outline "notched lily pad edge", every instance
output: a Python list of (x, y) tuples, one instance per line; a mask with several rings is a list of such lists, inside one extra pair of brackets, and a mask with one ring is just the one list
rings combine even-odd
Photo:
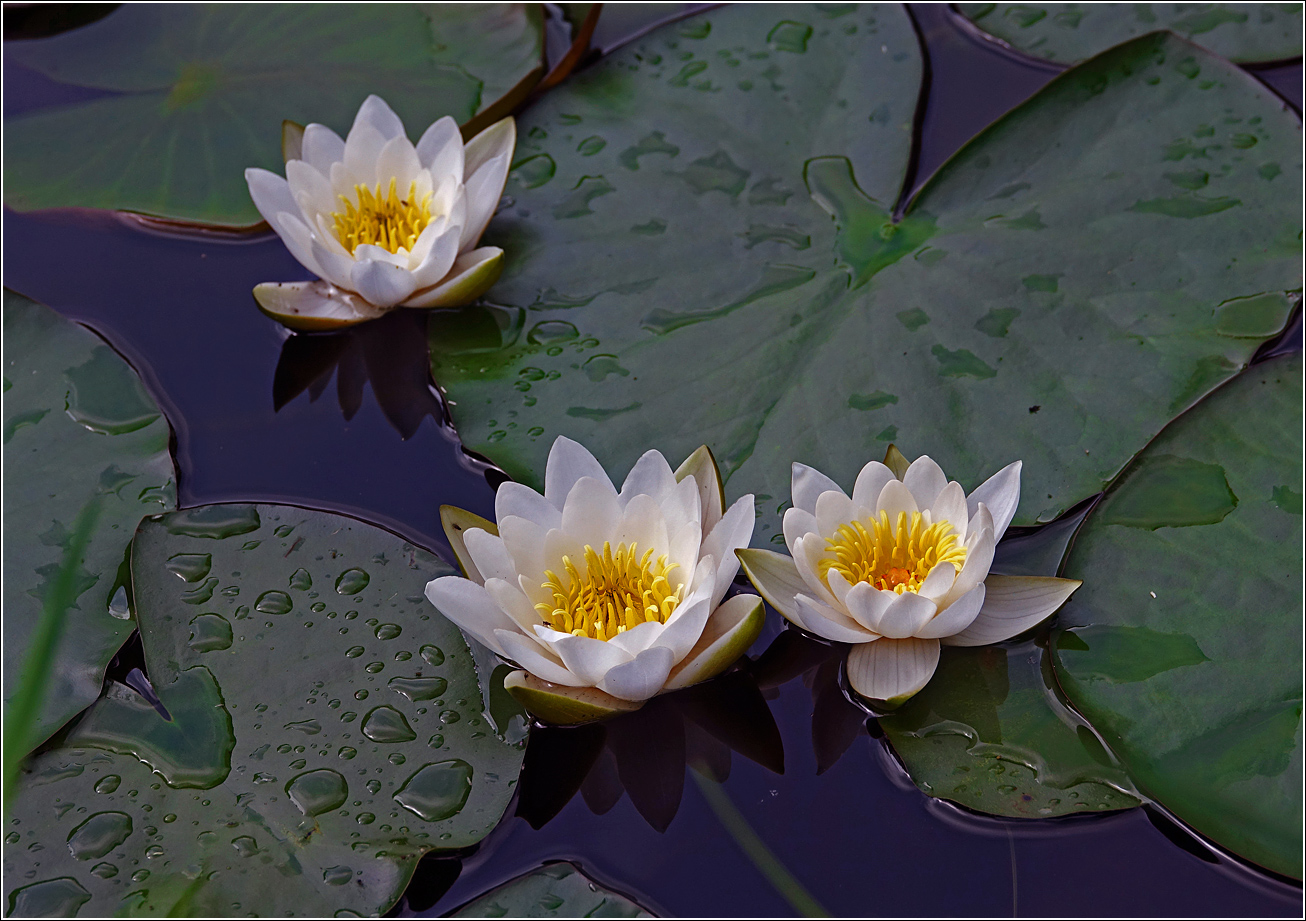
[[(988, 32), (960, 11), (955, 3), (948, 3), (947, 9), (954, 26), (970, 37), (996, 48), (1020, 63), (1038, 66), (1053, 72), (1063, 72), (1091, 60), (1091, 57), (1077, 63), (1062, 63), (1033, 55)], [(1266, 70), (1301, 62), (1304, 56), (1300, 55), (1261, 61), (1239, 62), (1228, 59), (1235, 67), (1250, 71)], [(1126, 40), (1131, 41), (1161, 32), (1168, 32), (1178, 39), (1194, 44), (1189, 40), (1167, 29), (1162, 29)], [(1216, 51), (1197, 45), (1210, 54), (1220, 56)], [(1103, 49), (1099, 55), (1112, 49)]]

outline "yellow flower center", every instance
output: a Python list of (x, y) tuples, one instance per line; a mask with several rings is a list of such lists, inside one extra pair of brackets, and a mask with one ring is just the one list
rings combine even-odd
[(387, 194), (383, 194), (379, 182), (374, 190), (364, 184), (356, 184), (355, 191), (358, 202), (356, 206), (344, 195), (339, 196), (344, 209), (332, 213), (335, 233), (342, 245), (352, 254), (359, 245), (368, 244), (379, 246), (394, 254), (402, 248), (411, 250), (417, 238), (432, 219), (430, 208), (433, 192), (427, 192), (419, 202), (415, 182), (411, 183), (406, 199), (399, 198), (396, 189), (396, 179), (391, 178)]
[(952, 563), (960, 570), (967, 554), (951, 524), (946, 521), (930, 524), (921, 513), (900, 512), (895, 523), (891, 523), (887, 512), (881, 512), (879, 518), (870, 520), (867, 525), (858, 520), (840, 526), (835, 537), (827, 540), (826, 552), (834, 555), (819, 562), (819, 575), (828, 581), (828, 574), (833, 568), (852, 584), (863, 581), (878, 589), (902, 593), (907, 591), (916, 592), (934, 567), (942, 563)]
[(569, 557), (563, 556), (565, 579), (548, 570), (542, 586), (553, 594), (553, 602), (536, 605), (546, 624), (559, 631), (604, 641), (644, 622), (665, 623), (682, 599), (683, 583), (671, 584), (668, 577), (679, 564), (668, 564), (666, 554), (653, 561), (654, 550), (650, 548), (639, 558), (636, 544), (619, 544), (614, 554), (611, 544), (605, 541), (601, 555), (589, 545), (584, 547), (586, 573), (583, 577)]

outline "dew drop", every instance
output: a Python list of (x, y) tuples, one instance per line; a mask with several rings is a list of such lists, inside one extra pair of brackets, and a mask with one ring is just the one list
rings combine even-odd
[(74, 917), (82, 905), (91, 899), (91, 895), (78, 881), (65, 877), (35, 883), (16, 889), (10, 896), (9, 915), (15, 917)]
[(443, 652), (439, 647), (432, 645), (423, 645), (419, 651), (421, 658), (429, 665), (433, 667), (437, 667), (443, 664), (445, 657)]
[(110, 774), (102, 778), (95, 784), (94, 788), (97, 793), (104, 794), (109, 794), (115, 792), (118, 788), (122, 779), (117, 775)]
[(376, 795), (381, 789), (382, 785), (380, 781), (375, 779), (367, 781), (366, 788), (370, 794)]
[(366, 571), (358, 568), (352, 568), (342, 573), (336, 580), (335, 589), (341, 595), (356, 595), (369, 585), (370, 577)]
[(329, 885), (338, 886), (347, 884), (353, 878), (353, 872), (349, 867), (341, 866), (335, 866), (324, 869), (323, 873), (323, 880)]
[(356, 658), (360, 656), (365, 652), (365, 648), (361, 646), (353, 646), (346, 650), (345, 655), (349, 658)]
[(458, 759), (425, 765), (412, 775), (394, 795), (394, 800), (406, 809), (427, 821), (439, 821), (455, 815), (463, 808), (471, 791), (473, 770), (470, 764)]
[(294, 590), (306, 591), (312, 587), (312, 581), (311, 576), (305, 569), (301, 568), (295, 571), (289, 578), (289, 587)]
[(108, 612), (112, 617), (123, 620), (130, 619), (131, 613), (126, 593), (124, 586), (119, 586), (113, 595), (108, 605)]
[(447, 681), (440, 677), (394, 677), (388, 682), (388, 686), (410, 701), (414, 702), (435, 699), (445, 692), (447, 688)]
[(119, 872), (118, 867), (111, 863), (103, 862), (94, 866), (90, 869), (91, 874), (101, 879), (109, 879), (115, 877)]
[(293, 606), (293, 602), (289, 595), (284, 592), (276, 590), (272, 590), (263, 593), (258, 598), (255, 605), (255, 609), (263, 614), (283, 615), (289, 612)]
[(389, 640), (397, 637), (401, 634), (402, 629), (399, 625), (390, 623), (384, 623), (376, 627), (375, 631), (375, 635), (378, 640)]
[(232, 845), (239, 857), (246, 858), (257, 854), (259, 850), (255, 839), (250, 836), (239, 836), (231, 840)]
[(190, 638), (188, 642), (189, 647), (201, 653), (228, 649), (233, 643), (233, 631), (229, 622), (223, 617), (215, 613), (204, 613), (190, 620)]
[(373, 709), (366, 715), (362, 728), (363, 734), (372, 741), (382, 743), (394, 743), (414, 740), (416, 736), (402, 713), (386, 704)]
[(338, 755), (341, 760), (350, 760), (357, 756), (357, 750), (349, 746), (345, 746), (339, 749)]
[(71, 831), (67, 839), (69, 850), (76, 859), (83, 860), (103, 857), (128, 838), (133, 830), (132, 819), (122, 812), (105, 812), (93, 815)]
[(286, 785), (286, 792), (303, 814), (312, 817), (339, 808), (347, 800), (348, 788), (345, 778), (338, 772), (328, 769), (317, 769), (297, 776)]
[(358, 825), (371, 825), (375, 820), (375, 815), (370, 813), (360, 813), (355, 820)]
[(381, 672), (384, 668), (384, 663), (377, 661), (369, 663), (365, 666), (365, 671), (370, 674), (375, 674)]

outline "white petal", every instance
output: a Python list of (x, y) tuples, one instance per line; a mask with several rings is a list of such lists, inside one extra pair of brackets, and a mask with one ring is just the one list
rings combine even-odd
[(333, 131), (324, 125), (313, 123), (305, 128), (301, 146), (301, 158), (325, 177), (329, 177), (332, 164), (343, 161), (345, 142)]
[(702, 531), (697, 521), (688, 521), (677, 525), (673, 522), (669, 522), (669, 537), (667, 549), (668, 563), (680, 567), (670, 581), (673, 586), (678, 578), (690, 583), (701, 561), (701, 553)]
[(807, 595), (800, 594), (796, 597), (797, 613), (801, 621), (799, 625), (808, 631), (837, 642), (864, 643), (878, 638), (878, 634), (866, 629), (846, 615)]
[(514, 621), (519, 632), (534, 638), (534, 627), (543, 621), (533, 603), (522, 591), (515, 573), (507, 578), (490, 578), (484, 583), (486, 591), (497, 606), (507, 614)]
[(569, 670), (587, 684), (596, 685), (610, 669), (632, 660), (632, 655), (620, 646), (596, 639), (564, 633), (542, 626), (537, 626), (535, 631), (560, 658)]
[(383, 247), (373, 244), (359, 244), (355, 249), (353, 255), (355, 261), (360, 262), (368, 260), (387, 264), (403, 269), (407, 272), (408, 262), (406, 256), (401, 253), (393, 253)]
[(478, 528), (471, 528), (463, 532), (463, 542), (477, 570), (485, 581), (492, 578), (501, 579), (516, 579), (516, 570), (501, 538)]
[(853, 586), (841, 572), (832, 568), (826, 571), (826, 583), (834, 597), (844, 608), (848, 607), (846, 597)]
[(904, 475), (902, 482), (912, 494), (919, 508), (923, 509), (932, 506), (936, 498), (947, 484), (946, 476), (938, 464), (926, 455), (922, 455), (912, 462)]
[(796, 594), (811, 592), (800, 575), (791, 557), (770, 550), (749, 548), (739, 550), (736, 554), (748, 578), (767, 602), (789, 620), (793, 620), (797, 611)]
[(974, 531), (969, 535), (967, 556), (950, 589), (939, 601), (940, 609), (949, 606), (986, 579), (993, 561), (995, 550), (995, 543), (992, 530), (989, 526), (990, 520), (985, 512), (978, 531)]
[(396, 192), (401, 200), (406, 200), (412, 187), (417, 179), (422, 167), (412, 143), (402, 133), (388, 140), (379, 153), (376, 168), (383, 195), (388, 192), (389, 182), (392, 177), (395, 182)]
[[(343, 162), (332, 167), (331, 181), (337, 192), (348, 195), (354, 192), (353, 187), (360, 184), (374, 189), (380, 181), (376, 171), (377, 158), (388, 139), (372, 126), (366, 124), (360, 125), (356, 122), (346, 140)], [(342, 184), (348, 184), (348, 191), (340, 189)]]
[(671, 650), (655, 645), (641, 653), (632, 661), (610, 669), (596, 687), (620, 699), (633, 701), (649, 699), (663, 688), (674, 662)]
[(986, 587), (981, 583), (947, 607), (941, 610), (921, 628), (915, 631), (915, 636), (922, 638), (936, 638), (941, 639), (958, 633), (970, 626), (979, 613), (985, 597)]
[(457, 226), (450, 226), (437, 236), (430, 240), (429, 249), (420, 263), (413, 271), (416, 288), (421, 289), (435, 285), (445, 279), (454, 266), (458, 253), (458, 245), (460, 230)]
[(880, 633), (878, 626), (885, 612), (897, 597), (895, 593), (878, 589), (866, 582), (859, 582), (850, 586), (843, 599), (850, 617), (866, 629), (874, 633)]
[(1003, 641), (1033, 627), (1055, 612), (1082, 583), (1077, 580), (1048, 577), (991, 575), (985, 581), (986, 596), (978, 615), (968, 627), (945, 640), (949, 645), (974, 646)]
[(654, 621), (649, 621), (621, 632), (606, 641), (618, 646), (627, 652), (633, 657), (653, 645), (665, 628), (664, 624)]
[(498, 528), (505, 551), (511, 560), (514, 573), (526, 573), (542, 578), (545, 567), (543, 555), (543, 547), (547, 529), (532, 520), (514, 515), (499, 519)]
[(724, 507), (724, 498), (718, 466), (712, 452), (706, 445), (702, 445), (688, 456), (673, 475), (680, 481), (693, 476), (698, 489), (700, 514), (700, 519), (705, 536), (720, 520)]
[(451, 622), (497, 653), (503, 653), (503, 647), (495, 636), (496, 629), (520, 633), (514, 620), (497, 605), (483, 587), (469, 580), (454, 575), (435, 579), (428, 583), (425, 592), (427, 599)]
[(885, 640), (857, 645), (850, 651), (847, 663), (847, 673), (850, 685), (863, 697), (892, 702), (900, 702), (921, 690), (928, 682), (936, 670), (940, 652), (939, 640), (914, 638)]
[(594, 547), (596, 551), (601, 551), (603, 544), (614, 536), (621, 520), (622, 512), (617, 500), (617, 495), (605, 478), (601, 481), (591, 477), (584, 477), (574, 483), (564, 504), (562, 515), (562, 530), (580, 542)]
[[(915, 593), (905, 592), (900, 595), (888, 592), (892, 596), (881, 614), (877, 624), (872, 625), (871, 629), (887, 638), (902, 639), (912, 636), (933, 617), (937, 609), (934, 602)], [(850, 602), (854, 597), (855, 591), (849, 594)]]
[(792, 550), (793, 547), (798, 540), (810, 534), (815, 534), (819, 535), (816, 516), (811, 512), (794, 507), (785, 511), (783, 519), (783, 530), (787, 546)]
[(801, 509), (815, 515), (817, 500), (821, 493), (832, 490), (842, 493), (841, 489), (833, 480), (811, 467), (795, 462), (791, 469), (791, 495), (793, 507)]
[(405, 131), (402, 121), (380, 97), (374, 94), (368, 96), (360, 107), (350, 131), (350, 137), (363, 125), (369, 126), (387, 140), (404, 135)]
[(828, 491), (818, 496), (815, 516), (817, 521), (819, 534), (826, 539), (834, 538), (839, 528), (857, 519), (859, 510), (856, 504), (842, 492)]
[(312, 166), (302, 160), (291, 160), (286, 163), (287, 182), (298, 209), (311, 226), (316, 226), (317, 215), (328, 215), (337, 208), (338, 200), (327, 178)]
[(716, 576), (716, 584), (712, 594), (712, 602), (714, 606), (719, 603), (738, 571), (738, 561), (735, 555), (735, 550), (747, 547), (751, 539), (756, 519), (754, 508), (754, 497), (746, 494), (735, 502), (703, 541), (699, 552), (703, 555), (710, 555), (719, 561)]
[(464, 145), (458, 125), (452, 117), (445, 116), (435, 122), (424, 132), (417, 145), (416, 152), (421, 165), (431, 173), (437, 182), (451, 176), (456, 183), (462, 183), (464, 176)]
[(353, 290), (352, 273), (355, 262), (351, 256), (342, 252), (330, 250), (324, 246), (318, 237), (314, 235), (311, 249), (313, 258), (320, 268), (322, 278), (346, 289)]
[(574, 687), (587, 686), (588, 683), (583, 681), (566, 669), (564, 665), (536, 643), (516, 632), (502, 630), (496, 631), (495, 638), (503, 648), (500, 654), (512, 660), (535, 676), (555, 684)]
[(506, 154), (487, 163), (468, 178), (465, 184), (465, 193), (467, 205), (467, 217), (461, 239), (461, 250), (473, 248), (479, 240), (494, 213), (501, 198), (510, 164), (510, 156)]
[(602, 467), (590, 452), (578, 443), (564, 436), (558, 436), (551, 449), (546, 465), (544, 496), (561, 511), (564, 503), (576, 482), (584, 476), (607, 482), (615, 496), (616, 492)]
[(636, 496), (622, 510), (619, 522), (611, 537), (614, 547), (621, 543), (638, 545), (637, 553), (641, 556), (648, 549), (654, 549), (654, 560), (667, 551), (669, 540), (667, 525), (661, 509), (651, 496), (641, 494)]
[(1019, 502), (1022, 461), (1016, 461), (1001, 469), (972, 492), (967, 498), (969, 512), (972, 516), (977, 512), (980, 502), (987, 506), (994, 522), (994, 540), (1000, 540), (1015, 514)]
[(667, 461), (659, 451), (651, 449), (640, 457), (623, 482), (619, 495), (620, 501), (623, 507), (635, 496), (641, 494), (649, 496), (660, 504), (676, 490), (677, 480)]
[(713, 612), (697, 644), (673, 669), (665, 685), (668, 691), (690, 686), (719, 674), (732, 664), (756, 638), (764, 625), (765, 615), (762, 601), (757, 595), (739, 594), (730, 598)]
[(685, 657), (698, 641), (702, 634), (709, 617), (715, 608), (707, 594), (703, 593), (697, 597), (688, 599), (677, 608), (652, 645), (665, 647), (673, 651), (673, 663), (678, 662)]
[(958, 569), (953, 563), (941, 562), (934, 567), (921, 584), (916, 593), (937, 603), (948, 594), (954, 584)]
[(487, 127), (466, 143), (464, 155), (466, 176), (472, 176), (487, 163), (501, 156), (510, 156), (515, 148), (516, 134), (515, 121), (509, 116)]
[[(350, 287), (368, 302), (380, 307), (388, 307), (396, 305), (412, 294), (416, 287), (414, 276), (407, 269), (379, 259), (363, 259), (354, 263), (350, 273)], [(365, 249), (361, 245), (358, 250)]]
[(499, 523), (511, 516), (522, 517), (534, 522), (546, 531), (561, 527), (561, 516), (560, 507), (549, 502), (536, 491), (522, 484), (514, 482), (504, 482), (499, 487), (495, 496), (495, 517)]
[(503, 251), (496, 247), (482, 247), (460, 255), (442, 282), (430, 288), (420, 290), (406, 302), (405, 306), (417, 308), (442, 307), (457, 307), (470, 303), (490, 288), (498, 278), (502, 268)]
[(954, 481), (948, 483), (929, 505), (932, 524), (947, 521), (957, 534), (959, 542), (964, 542), (967, 535), (969, 515), (965, 494), (959, 483)]
[(877, 500), (875, 512), (877, 517), (883, 512), (887, 513), (891, 527), (896, 527), (899, 514), (905, 512), (909, 518), (920, 509), (914, 497), (904, 483), (895, 479), (886, 484)]
[(808, 587), (806, 593), (820, 598), (824, 604), (837, 606), (837, 600), (825, 581), (821, 576), (820, 563), (827, 555), (826, 547), (828, 542), (818, 534), (814, 534), (801, 539), (796, 543), (793, 554), (794, 561), (800, 575)]
[(884, 487), (888, 482), (897, 478), (887, 466), (877, 461), (871, 461), (865, 465), (859, 473), (854, 486), (852, 498), (857, 505), (868, 512), (873, 513), (879, 496)]
[(251, 197), (256, 207), (265, 220), (279, 233), (276, 224), (277, 215), (283, 212), (299, 216), (299, 207), (291, 191), (286, 179), (267, 170), (258, 168), (245, 169), (245, 176)]
[(313, 282), (265, 283), (256, 286), (253, 293), (259, 308), (274, 319), (291, 329), (306, 331), (324, 331), (340, 329), (383, 316), (386, 311), (369, 304), (354, 294), (324, 281)]
[(293, 212), (279, 212), (269, 222), (272, 229), (276, 232), (292, 255), (303, 265), (320, 277), (324, 276), (323, 269), (315, 255), (312, 235), (308, 228), (298, 216), (298, 208)]

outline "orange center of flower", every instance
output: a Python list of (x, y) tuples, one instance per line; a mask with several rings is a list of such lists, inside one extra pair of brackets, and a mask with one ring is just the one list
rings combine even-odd
[(375, 190), (364, 184), (355, 185), (356, 205), (343, 195), (339, 196), (344, 210), (332, 213), (335, 233), (342, 245), (352, 254), (359, 245), (368, 244), (380, 246), (393, 254), (402, 249), (411, 250), (421, 232), (432, 220), (430, 205), (434, 193), (428, 192), (418, 201), (415, 181), (411, 184), (406, 198), (398, 198), (395, 179), (391, 178), (387, 192), (383, 194), (381, 185), (377, 183)]
[(546, 571), (543, 587), (553, 595), (553, 602), (535, 605), (545, 624), (558, 631), (605, 640), (645, 622), (665, 623), (682, 600), (684, 584), (669, 578), (679, 564), (668, 564), (665, 553), (654, 561), (651, 547), (638, 556), (636, 544), (619, 544), (615, 551), (605, 541), (601, 554), (587, 544), (584, 549), (584, 572), (567, 555), (562, 558), (564, 574), (561, 578), (552, 570)]
[(866, 522), (854, 521), (839, 527), (834, 538), (827, 539), (826, 556), (819, 563), (820, 576), (826, 580), (831, 569), (837, 571), (851, 584), (864, 581), (881, 590), (893, 591), (898, 594), (917, 591), (934, 567), (942, 563), (950, 563), (960, 570), (966, 557), (966, 550), (960, 543), (956, 532), (949, 522), (930, 523), (921, 513), (899, 513), (896, 522), (891, 523), (887, 512), (882, 512), (879, 517)]

